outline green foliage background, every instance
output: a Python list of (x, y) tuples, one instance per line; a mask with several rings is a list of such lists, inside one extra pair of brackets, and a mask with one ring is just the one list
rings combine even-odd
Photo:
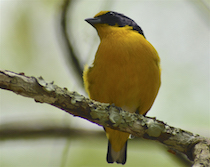
[[(99, 42), (97, 35), (94, 29), (84, 21), (85, 18), (92, 17), (101, 10), (112, 10), (123, 13), (136, 21), (143, 29), (147, 39), (152, 43), (159, 53), (162, 65), (162, 86), (154, 105), (148, 115), (164, 121), (172, 125), (210, 138), (210, 108), (209, 104), (210, 90), (210, 70), (209, 66), (210, 46), (210, 34), (209, 1), (161, 0), (151, 1), (143, 0), (139, 1), (121, 0), (108, 1), (104, 0), (74, 0), (71, 5), (69, 13), (69, 35), (81, 64), (91, 64)], [(105, 160), (107, 147), (107, 140), (105, 134), (100, 135), (102, 128), (85, 120), (73, 117), (51, 106), (35, 103), (32, 99), (28, 99), (7, 91), (0, 90), (0, 130), (9, 129), (15, 127), (23, 130), (28, 128), (37, 129), (42, 129), (43, 127), (60, 128), (66, 127), (78, 131), (70, 134), (56, 136), (51, 134), (18, 136), (13, 137), (13, 133), (9, 138), (1, 137), (0, 142), (0, 166), (5, 167), (57, 167), (117, 166), (117, 164), (111, 165), (107, 164)], [(64, 44), (60, 37), (59, 20), (62, 1), (56, 0), (0, 0), (0, 68), (17, 72), (22, 72), (30, 76), (41, 76), (47, 81), (53, 81), (58, 85), (86, 95), (82, 87), (78, 87), (78, 80), (72, 68), (67, 62)], [(128, 157), (126, 166), (165, 166), (169, 167), (186, 166), (183, 162), (177, 159), (175, 155), (168, 153), (166, 148), (155, 142), (142, 140), (136, 138), (128, 142)], [(80, 129), (93, 133), (80, 133)]]

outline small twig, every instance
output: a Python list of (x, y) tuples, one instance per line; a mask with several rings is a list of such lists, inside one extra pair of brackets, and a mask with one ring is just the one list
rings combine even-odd
[(71, 0), (64, 0), (64, 2), (62, 6), (61, 15), (61, 31), (63, 38), (64, 44), (66, 45), (67, 53), (67, 57), (70, 64), (74, 69), (74, 71), (78, 77), (79, 79), (80, 85), (83, 86), (83, 81), (82, 76), (83, 72), (83, 68), (78, 59), (78, 57), (75, 52), (74, 47), (73, 49), (72, 43), (68, 35), (68, 31), (69, 29), (67, 25), (67, 21), (69, 20), (67, 13), (68, 15), (68, 9), (71, 3)]

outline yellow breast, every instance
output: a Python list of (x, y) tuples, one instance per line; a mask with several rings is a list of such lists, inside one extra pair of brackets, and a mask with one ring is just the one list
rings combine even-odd
[(101, 42), (98, 48), (93, 65), (94, 66), (88, 69), (84, 73), (84, 79), (86, 88), (89, 93), (90, 98), (102, 102), (109, 103), (113, 103), (117, 106), (121, 107), (126, 110), (130, 112), (134, 112), (138, 110), (140, 114), (144, 114), (149, 110), (153, 103), (158, 92), (160, 85), (160, 79), (159, 58), (158, 54), (152, 45), (140, 34), (136, 32), (131, 30), (127, 27), (120, 28), (120, 32), (118, 27), (108, 27), (106, 28), (96, 27), (101, 40)]

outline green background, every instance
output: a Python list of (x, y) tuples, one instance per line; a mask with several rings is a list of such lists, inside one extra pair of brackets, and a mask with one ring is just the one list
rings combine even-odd
[[(208, 0), (200, 1), (174, 0), (155, 0), (151, 1), (143, 0), (136, 1), (124, 0), (77, 0), (72, 2), (68, 15), (69, 36), (82, 65), (92, 63), (99, 41), (96, 31), (84, 21), (85, 18), (92, 17), (101, 10), (113, 10), (124, 14), (136, 21), (144, 31), (146, 38), (157, 50), (161, 58), (162, 78), (162, 85), (156, 101), (148, 115), (164, 121), (173, 126), (181, 128), (206, 137), (210, 137), (210, 86), (210, 70), (209, 65), (210, 49), (210, 5)], [(0, 132), (5, 130), (10, 133), (0, 138), (0, 167), (31, 167), (90, 166), (117, 166), (117, 164), (111, 165), (107, 164), (105, 160), (107, 148), (107, 140), (102, 128), (83, 119), (74, 117), (54, 107), (45, 104), (35, 103), (34, 100), (19, 96), (9, 91), (0, 90)], [(65, 48), (61, 38), (59, 18), (62, 1), (56, 0), (0, 0), (0, 68), (17, 72), (23, 72), (27, 75), (36, 77), (41, 76), (48, 82), (54, 81), (56, 85), (67, 88), (71, 91), (76, 91), (87, 96), (83, 88), (78, 86), (78, 79), (72, 67), (67, 63)], [(127, 162), (125, 166), (165, 166), (169, 167), (186, 166), (183, 162), (174, 155), (169, 153), (164, 146), (155, 142), (136, 138), (129, 141)], [(34, 134), (27, 133), (22, 134), (11, 132), (11, 128), (22, 131), (30, 129), (38, 133)], [(65, 134), (58, 129), (70, 129)], [(56, 129), (52, 132), (43, 129)]]

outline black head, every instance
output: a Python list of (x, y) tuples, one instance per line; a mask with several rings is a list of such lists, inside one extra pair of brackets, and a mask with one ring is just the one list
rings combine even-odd
[(145, 37), (143, 31), (135, 22), (136, 21), (134, 21), (128, 17), (122, 14), (116, 12), (110, 11), (105, 12), (101, 11), (103, 12), (98, 13), (95, 17), (90, 19), (86, 19), (87, 22), (94, 26), (94, 24), (107, 24), (111, 26), (114, 26), (123, 27), (127, 25), (133, 27), (133, 30), (137, 31), (142, 35)]

